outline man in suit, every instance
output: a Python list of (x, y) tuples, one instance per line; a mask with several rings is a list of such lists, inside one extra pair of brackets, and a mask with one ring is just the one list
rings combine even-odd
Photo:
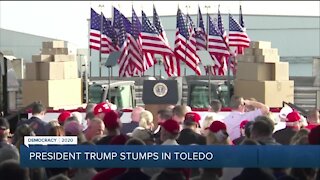
[(286, 128), (280, 130), (274, 133), (273, 137), (274, 137), (277, 142), (283, 145), (289, 145), (292, 137), (300, 130), (300, 121), (301, 117), (299, 113), (297, 111), (293, 111), (287, 115), (286, 124)]
[(46, 110), (45, 106), (40, 103), (37, 103), (33, 105), (32, 110), (32, 117), (29, 119), (21, 123), (23, 124), (27, 124), (33, 129), (35, 134), (38, 136), (47, 135), (49, 126), (47, 122), (43, 121), (44, 115), (45, 117)]
[(199, 121), (201, 120), (201, 116), (197, 113), (193, 112), (189, 112), (185, 115), (185, 119), (183, 123), (184, 124), (183, 129), (180, 133), (180, 135), (177, 141), (180, 145), (188, 145), (192, 144), (205, 145), (206, 143), (206, 138), (203, 136), (197, 133), (197, 129), (199, 128)]
[(143, 107), (136, 107), (132, 110), (131, 117), (131, 122), (125, 123), (122, 124), (121, 134), (127, 134), (132, 132), (135, 128), (139, 126), (140, 116), (141, 112), (145, 110)]
[(171, 119), (172, 117), (172, 112), (171, 110), (167, 108), (168, 109), (162, 109), (157, 112), (157, 123), (159, 124), (157, 128), (153, 133), (154, 133), (154, 136), (156, 144), (160, 144), (163, 142), (160, 139), (161, 126), (159, 125), (168, 119)]

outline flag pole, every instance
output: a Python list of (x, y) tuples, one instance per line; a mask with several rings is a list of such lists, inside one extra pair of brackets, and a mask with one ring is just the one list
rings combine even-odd
[[(85, 83), (85, 97), (86, 103), (89, 103), (88, 96), (89, 98), (88, 91), (88, 83), (89, 83), (88, 81), (88, 62), (90, 62), (91, 56), (90, 39), (90, 35), (91, 23), (91, 19), (89, 18), (87, 19), (88, 25), (88, 46), (87, 57), (88, 58), (84, 59), (85, 63), (85, 81), (84, 79)], [(90, 71), (89, 71), (90, 73), (91, 74), (91, 66), (89, 66), (90, 67)], [(90, 8), (90, 12), (91, 14), (91, 10)], [(90, 74), (90, 77), (92, 76)]]
[[(209, 105), (211, 102), (211, 96), (212, 92), (210, 91), (212, 91), (211, 86), (211, 66), (209, 65), (207, 66), (208, 76), (208, 86), (209, 90), (208, 88), (209, 94)], [(206, 43), (206, 49), (208, 49), (208, 42), (209, 26), (209, 15), (208, 11), (210, 7), (210, 5), (206, 5), (205, 7), (207, 12), (207, 19), (206, 23), (207, 35), (206, 40), (207, 38)]]
[[(230, 106), (231, 96), (231, 79), (230, 70), (231, 62), (233, 55), (232, 51), (230, 50), (230, 46), (229, 48), (229, 52), (231, 53), (229, 57), (228, 56), (227, 69), (227, 79), (228, 95), (228, 106)], [(230, 17), (229, 19), (229, 26), (230, 26)], [(229, 11), (229, 17), (230, 15), (230, 9)], [(230, 27), (229, 27), (229, 31), (230, 31)]]
[(98, 8), (99, 6), (101, 11), (100, 14), (101, 14), (100, 23), (100, 43), (99, 58), (99, 77), (103, 76), (102, 75), (102, 65), (101, 67), (102, 61), (102, 57), (101, 48), (102, 50), (101, 45), (102, 34), (103, 26), (102, 28), (103, 24), (103, 18), (102, 14), (103, 15), (102, 11), (104, 6), (103, 4), (99, 4)]
[[(191, 36), (191, 34), (189, 34), (189, 18), (187, 17), (189, 14), (188, 15), (188, 10), (190, 6), (188, 5), (185, 6), (187, 11), (186, 22), (186, 23), (188, 30), (189, 37), (186, 41), (186, 43), (185, 52), (187, 51), (187, 45), (189, 40)], [(186, 76), (186, 58), (187, 54), (185, 53), (185, 58), (184, 62), (185, 61), (184, 76)]]
[(211, 6), (210, 5), (206, 5), (205, 7), (207, 11), (207, 15), (206, 28), (207, 35), (206, 38), (207, 38), (206, 41), (206, 49), (208, 49), (208, 41), (209, 27), (209, 15), (208, 11), (210, 10), (207, 10), (211, 8)]

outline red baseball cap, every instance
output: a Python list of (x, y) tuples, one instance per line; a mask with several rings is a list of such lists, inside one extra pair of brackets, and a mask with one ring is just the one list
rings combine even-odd
[(301, 118), (300, 114), (296, 111), (294, 111), (292, 112), (287, 115), (287, 119), (286, 122), (298, 122)]
[(199, 122), (201, 119), (201, 117), (198, 113), (194, 112), (188, 112), (187, 114), (186, 112), (185, 118), (185, 122), (187, 120), (188, 121), (189, 120), (195, 122), (195, 123), (199, 124)]
[(246, 120), (243, 120), (240, 124), (240, 128), (243, 129), (245, 128), (245, 125), (250, 121)]
[(167, 120), (160, 124), (164, 129), (170, 133), (174, 134), (178, 134), (180, 131), (180, 127), (177, 121), (176, 121), (172, 119), (168, 119), (170, 120)]
[(62, 111), (64, 112), (61, 112), (58, 118), (58, 122), (60, 123), (64, 123), (70, 116), (71, 118), (71, 112), (67, 111)]
[(94, 114), (97, 115), (97, 114), (105, 112), (109, 109), (110, 109), (109, 105), (105, 102), (104, 102), (97, 104), (94, 108)]
[(120, 127), (119, 116), (119, 114), (115, 111), (110, 109), (106, 109), (104, 113), (105, 113), (104, 119), (103, 120), (106, 128), (109, 129), (115, 129), (119, 127)]
[(225, 130), (226, 132), (226, 127), (225, 123), (224, 123), (220, 121), (213, 121), (211, 125), (206, 129), (209, 129), (211, 132), (216, 133), (220, 131), (221, 130)]

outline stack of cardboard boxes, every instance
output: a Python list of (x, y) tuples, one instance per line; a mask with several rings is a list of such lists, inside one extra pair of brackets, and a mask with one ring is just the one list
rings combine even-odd
[(278, 49), (271, 48), (271, 42), (259, 41), (257, 42), (251, 42), (250, 48), (245, 49), (245, 54), (238, 58), (238, 68), (235, 83), (235, 89), (234, 93), (245, 98), (255, 98), (259, 101), (271, 107), (282, 107), (282, 102), (284, 101), (293, 103), (294, 99), (294, 81), (289, 81), (289, 66), (288, 62), (280, 62), (280, 58), (278, 54)]
[(42, 53), (39, 55), (32, 55), (32, 63), (26, 63), (26, 74), (25, 79), (22, 83), (23, 105), (25, 106), (35, 101), (41, 101), (45, 106), (54, 108), (58, 107), (69, 106), (76, 106), (81, 105), (82, 101), (82, 85), (81, 80), (78, 76), (78, 72), (77, 63), (75, 55), (68, 55), (68, 49), (66, 46), (64, 41), (51, 41), (47, 42), (42, 42)]

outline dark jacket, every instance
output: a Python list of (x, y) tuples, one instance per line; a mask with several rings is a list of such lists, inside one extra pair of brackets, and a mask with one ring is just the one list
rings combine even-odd
[(96, 145), (109, 145), (112, 139), (113, 138), (116, 136), (106, 136), (100, 139), (100, 140), (96, 142)]
[(232, 141), (234, 145), (240, 145), (243, 141), (244, 140), (246, 139), (246, 136), (240, 136), (240, 137), (235, 139)]
[(197, 133), (190, 129), (186, 128), (181, 131), (178, 139), (177, 140), (178, 144), (183, 145), (188, 145), (192, 144), (205, 145), (206, 143), (206, 138), (203, 136)]
[(125, 134), (130, 133), (135, 129), (135, 128), (139, 126), (139, 123), (137, 122), (133, 122), (133, 121), (129, 123), (123, 123), (121, 128), (120, 130), (121, 134), (127, 135)]
[(282, 145), (276, 141), (273, 137), (261, 137), (263, 138), (259, 138), (255, 139), (260, 145)]
[(44, 122), (44, 121), (37, 117), (34, 116), (32, 117), (31, 118), (27, 120), (22, 122), (22, 124), (28, 124), (34, 131), (34, 133), (38, 136), (40, 136), (47, 135), (47, 134), (49, 130), (49, 128), (48, 123)]
[(274, 137), (277, 142), (283, 145), (289, 145), (292, 137), (297, 133), (297, 130), (293, 128), (287, 127), (284, 129), (282, 129), (274, 133), (273, 137)]
[(156, 144), (162, 144), (163, 143), (160, 138), (161, 134), (161, 126), (159, 126), (159, 129), (156, 129), (159, 131), (155, 132), (154, 133), (154, 139)]
[(271, 174), (267, 172), (262, 169), (258, 168), (245, 168), (241, 173), (241, 174), (233, 178), (233, 180), (249, 180), (253, 179), (266, 180), (276, 180), (276, 178)]

